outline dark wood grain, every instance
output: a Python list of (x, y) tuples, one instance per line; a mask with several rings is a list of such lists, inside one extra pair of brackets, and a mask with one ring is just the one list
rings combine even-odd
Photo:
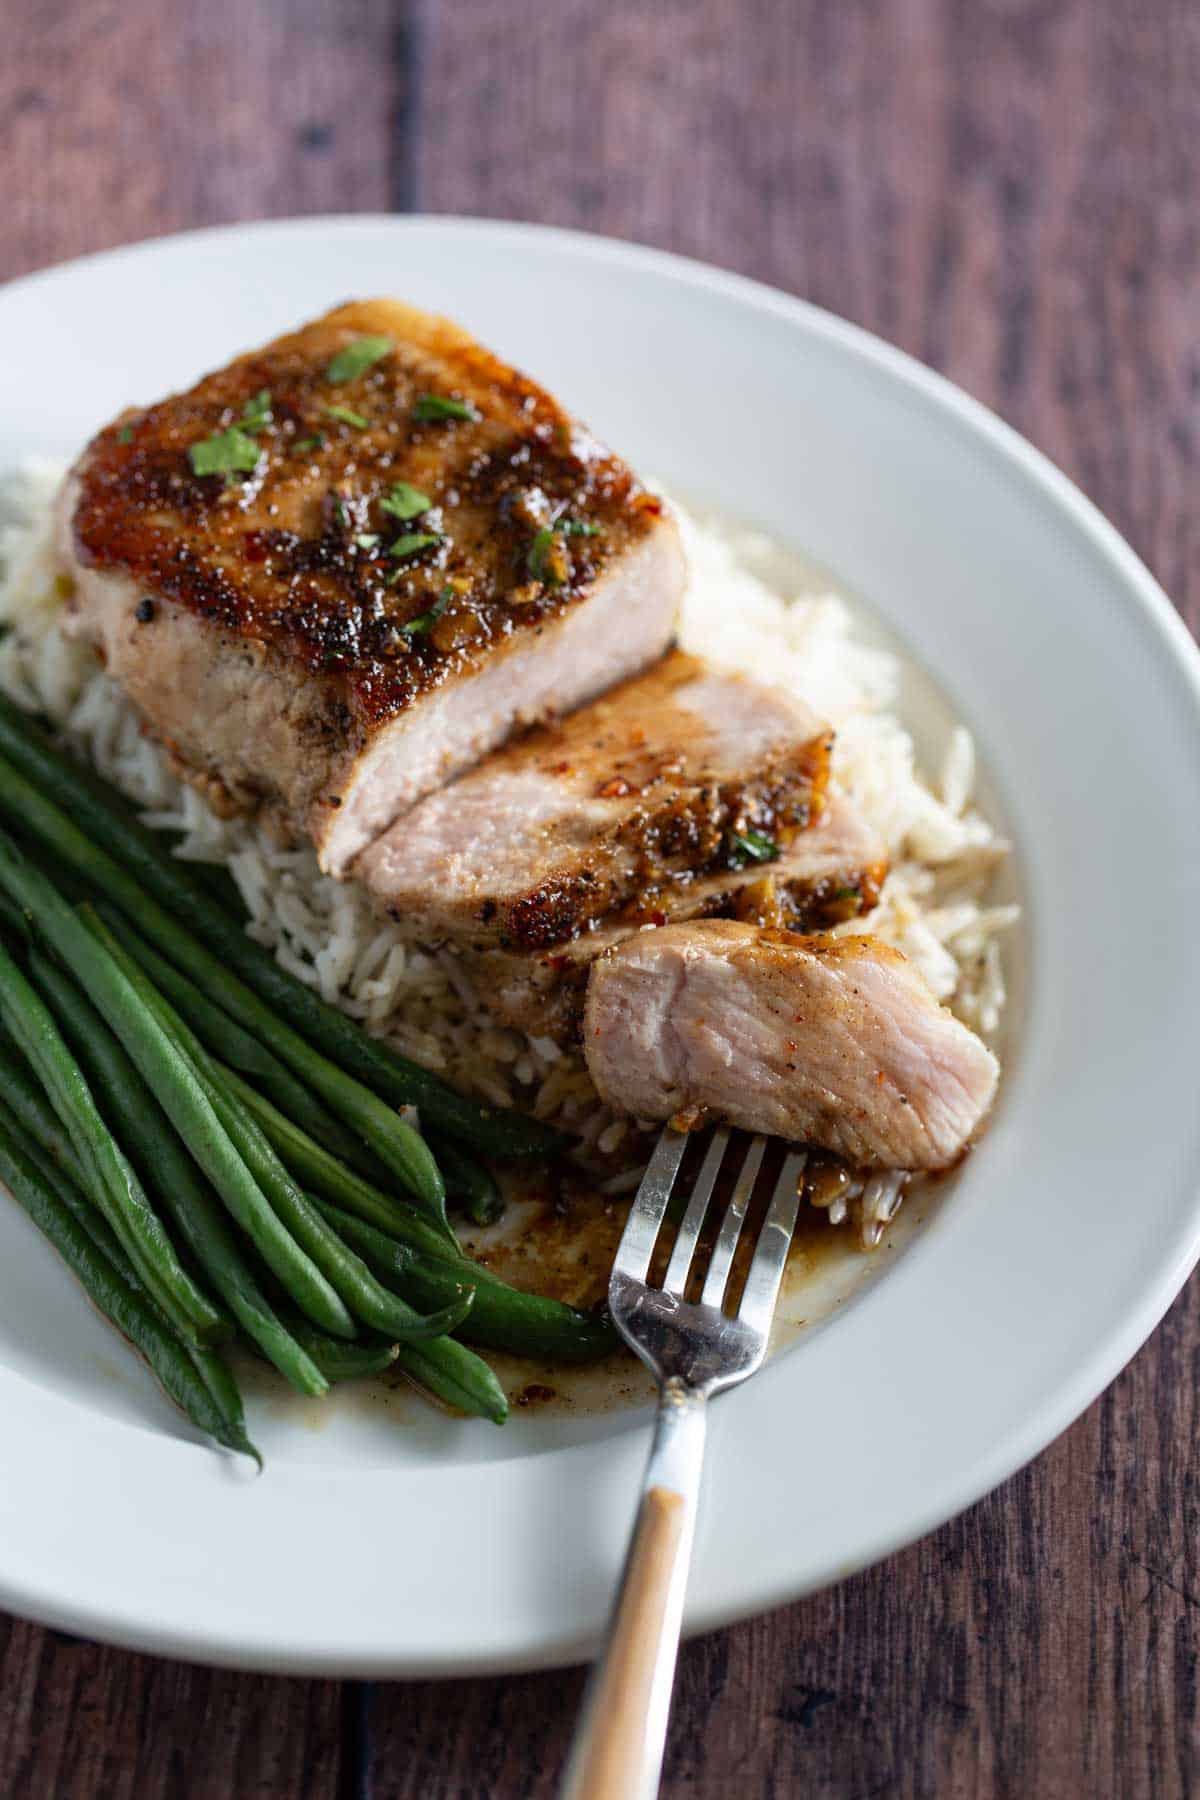
[(336, 1682), (294, 1682), (214, 1671), (111, 1650), (16, 1620), (0, 1620), (0, 1790), (8, 1800), (90, 1796), (113, 1800), (275, 1800), (282, 1795), (321, 1800), (352, 1793), (358, 1734), (343, 1691)]
[[(0, 248), (5, 273), (180, 225), (294, 212), (408, 206), (549, 220), (634, 237), (736, 267), (834, 308), (941, 368), (1030, 436), (1090, 493), (1143, 555), (1193, 626), (1200, 625), (1200, 534), (1192, 507), (1200, 410), (1200, 8), (1179, 0), (665, 0), (597, 6), (578, 0), (432, 0), (79, 4), (10, 3), (0, 77), (0, 153), (8, 176)], [(978, 1507), (909, 1551), (821, 1596), (685, 1648), (664, 1792), (693, 1800), (746, 1796), (1183, 1796), (1199, 1788), (1200, 1506), (1193, 1463), (1200, 1367), (1200, 1301), (1193, 1283), (1128, 1371), (1054, 1448)], [(364, 1690), (213, 1674), (86, 1646), (13, 1622), (0, 1637), (0, 1793), (371, 1796), (371, 1800), (550, 1796), (580, 1690), (580, 1673)]]

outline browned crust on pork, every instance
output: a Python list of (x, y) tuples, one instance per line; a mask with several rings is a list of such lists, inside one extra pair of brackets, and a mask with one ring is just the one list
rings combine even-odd
[[(477, 664), (495, 645), (537, 632), (579, 601), (627, 548), (654, 528), (663, 508), (623, 464), (576, 427), (551, 396), (449, 322), (388, 301), (353, 302), (209, 375), (187, 392), (123, 417), (96, 436), (80, 461), (72, 533), (81, 563), (126, 576), (279, 664), (320, 675), (331, 689), (322, 717), (345, 751), (420, 695)], [(262, 453), (256, 473), (232, 482), (192, 473), (188, 448), (237, 422), (246, 404), (266, 389), (273, 421), (259, 436)], [(401, 479), (430, 495), (441, 542), (396, 568), (386, 549), (405, 529), (381, 513), (379, 500)], [(354, 380), (332, 385), (325, 374), (335, 352), (364, 334), (390, 336), (394, 349)], [(562, 516), (597, 526), (596, 535), (556, 536), (550, 581), (531, 579), (528, 557), (540, 523)], [(476, 407), (480, 419), (420, 422), (414, 403), (430, 392)], [(431, 631), (411, 637), (402, 628), (449, 591), (454, 595)], [(330, 416), (330, 404), (369, 420), (364, 430)], [(296, 446), (318, 436), (320, 446), (298, 452)], [(355, 541), (371, 534), (380, 542), (366, 549)]]

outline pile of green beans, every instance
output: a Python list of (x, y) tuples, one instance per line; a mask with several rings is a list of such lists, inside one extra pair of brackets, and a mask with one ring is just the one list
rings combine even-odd
[[(310, 1045), (392, 1106), (415, 1104), (431, 1129), (485, 1155), (516, 1159), (549, 1155), (564, 1145), (560, 1134), (520, 1113), (473, 1104), (425, 1070), (386, 1047), (284, 970), (267, 951), (253, 942), (205, 882), (130, 817), (123, 801), (55, 749), (46, 736), (12, 703), (0, 697), (0, 806), (17, 830), (30, 833), (120, 908), (171, 961), (198, 980), (224, 1010), (259, 1037), (265, 1022), (276, 1055), (293, 1066), (290, 1041), (285, 1051), (282, 1030), (285, 1023), (301, 1041), (307, 1063)], [(295, 1073), (318, 1086), (302, 1065)]]
[[(597, 1357), (614, 1343), (606, 1319), (511, 1287), (462, 1252), (446, 1217), (447, 1193), (473, 1223), (490, 1223), (504, 1204), (493, 1172), (478, 1158), (541, 1158), (562, 1147), (562, 1136), (520, 1114), (476, 1105), (383, 1045), (285, 971), (245, 933), (229, 883), (177, 860), (109, 785), (63, 756), (31, 721), (0, 697), (0, 818), (15, 835), (0, 834), (0, 1175), (101, 1309), (138, 1349), (168, 1394), (214, 1442), (254, 1457), (234, 1374), (216, 1348), (232, 1340), (274, 1366), (300, 1394), (319, 1397), (333, 1383), (396, 1368), (432, 1396), (465, 1413), (503, 1423), (508, 1401), (492, 1369), (464, 1342), (562, 1362)], [(420, 1130), (396, 1109), (416, 1106)]]
[(138, 1350), (170, 1399), (203, 1431), (228, 1449), (252, 1456), (261, 1466), (261, 1457), (247, 1435), (240, 1397), (227, 1367), (214, 1352), (191, 1349), (181, 1342), (151, 1298), (137, 1284), (132, 1266), (123, 1256), (114, 1233), (107, 1248), (92, 1224), (85, 1227), (81, 1221), (89, 1209), (80, 1195), (74, 1204), (63, 1197), (68, 1181), (30, 1154), (30, 1146), (22, 1141), (11, 1115), (0, 1119), (0, 1178), (75, 1274), (93, 1303)]

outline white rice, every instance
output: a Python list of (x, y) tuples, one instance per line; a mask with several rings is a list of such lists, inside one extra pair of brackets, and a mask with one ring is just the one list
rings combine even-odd
[[(416, 1060), (490, 1103), (515, 1103), (580, 1135), (582, 1158), (603, 1172), (605, 1192), (623, 1193), (636, 1183), (637, 1132), (601, 1107), (580, 1056), (543, 1037), (527, 1037), (495, 1021), (456, 958), (407, 948), (358, 887), (321, 875), (311, 850), (281, 849), (254, 821), (220, 821), (199, 795), (175, 777), (128, 702), (87, 651), (61, 634), (49, 518), (62, 467), (40, 460), (25, 467), (0, 497), (0, 688), (18, 703), (50, 716), (72, 747), (144, 808), (149, 825), (183, 833), (178, 855), (227, 867), (251, 917), (249, 929), (288, 969)], [(894, 711), (901, 670), (894, 655), (862, 639), (847, 601), (834, 592), (783, 594), (757, 571), (765, 545), (747, 534), (697, 522), (678, 508), (692, 570), (680, 632), (685, 646), (726, 667), (773, 678), (798, 692), (837, 729), (833, 775), (886, 840), (893, 865), (869, 928), (916, 962), (936, 995), (986, 1038), (995, 1035), (1006, 1002), (1001, 937), (1017, 918), (1017, 908), (987, 904), (987, 891), (1008, 847), (971, 803), (975, 776), (973, 740), (961, 724), (952, 733), (942, 766), (931, 781), (917, 767), (913, 741)], [(876, 1239), (898, 1201), (893, 1182), (869, 1181), (850, 1208), (867, 1242)]]

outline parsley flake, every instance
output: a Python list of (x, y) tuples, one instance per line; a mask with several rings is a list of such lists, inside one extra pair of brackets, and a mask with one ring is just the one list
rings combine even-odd
[(393, 542), (389, 548), (389, 555), (394, 558), (405, 558), (437, 545), (442, 541), (437, 533), (408, 533), (402, 535)]
[(355, 380), (382, 358), (393, 348), (392, 340), (385, 336), (368, 335), (357, 338), (338, 352), (326, 368), (325, 377), (330, 383), (339, 384)]
[(120, 445), (127, 445), (132, 441), (133, 433), (133, 428), (129, 425), (125, 425), (119, 429), (117, 440)]
[(380, 535), (376, 533), (361, 533), (356, 535), (354, 542), (359, 549), (369, 550), (375, 547), (380, 542)]
[(400, 629), (408, 636), (421, 635), (428, 632), (431, 627), (444, 612), (454, 594), (453, 586), (446, 584), (431, 608), (406, 623)]
[(269, 390), (264, 389), (246, 403), (239, 424), (240, 428), (251, 435), (259, 433), (272, 423), (271, 396)]
[(224, 431), (190, 446), (188, 454), (193, 472), (197, 476), (249, 474), (257, 469), (262, 453), (257, 441), (236, 424)]
[(541, 527), (535, 535), (527, 552), (526, 567), (530, 576), (551, 586), (560, 586), (569, 576), (570, 568), (563, 549), (555, 541), (556, 537), (592, 537), (600, 534), (601, 527), (586, 521), (563, 517), (550, 524)]
[(193, 471), (197, 476), (224, 475), (227, 485), (232, 484), (236, 475), (255, 473), (262, 453), (255, 437), (273, 422), (270, 392), (265, 389), (246, 402), (240, 420), (234, 425), (189, 447), (188, 456)]
[(434, 394), (426, 394), (419, 396), (412, 408), (412, 417), (419, 422), (431, 422), (447, 420), (454, 420), (478, 422), (483, 416), (472, 404), (460, 400)]
[(401, 481), (394, 484), (389, 494), (379, 501), (381, 511), (404, 523), (414, 520), (433, 506), (433, 500), (411, 484)]
[(547, 570), (547, 559), (554, 541), (554, 526), (547, 525), (540, 528), (532, 540), (526, 559), (528, 573), (536, 580), (553, 579), (553, 575)]
[(735, 832), (730, 833), (734, 867), (743, 867), (748, 863), (761, 863), (775, 861), (781, 854), (779, 845), (770, 837), (753, 829), (748, 828), (741, 833)]
[(370, 421), (362, 415), (348, 408), (336, 405), (325, 405), (322, 409), (328, 416), (355, 429), (364, 430), (369, 427)]
[(296, 441), (292, 447), (293, 454), (301, 454), (324, 448), (325, 438), (321, 433)]

